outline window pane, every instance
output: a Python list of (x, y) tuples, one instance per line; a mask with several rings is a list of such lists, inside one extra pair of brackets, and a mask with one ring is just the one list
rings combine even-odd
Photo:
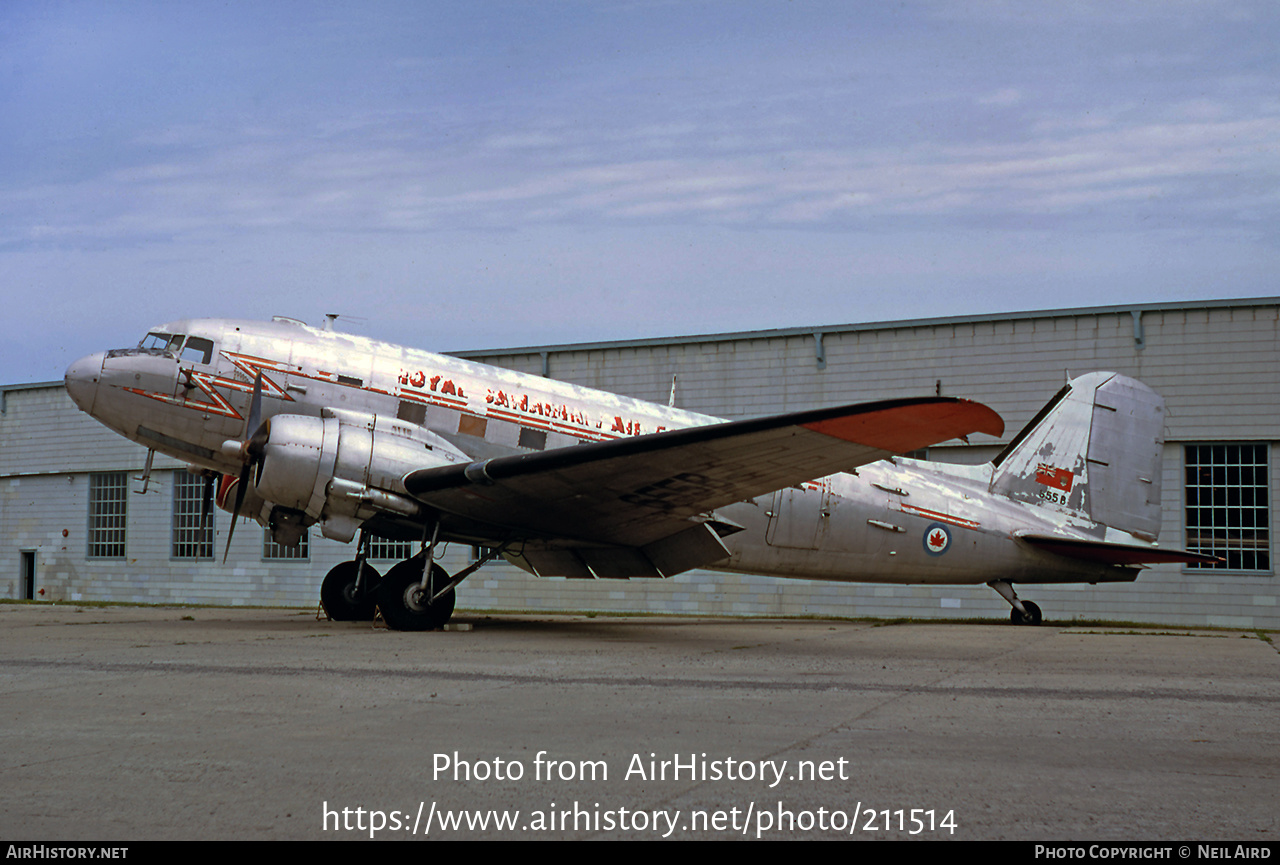
[(1225, 569), (1270, 571), (1270, 516), (1267, 504), (1270, 473), (1266, 446), (1258, 445), (1188, 445), (1185, 449), (1186, 500), (1185, 523), (1188, 550), (1220, 557), (1224, 562), (1196, 567)]
[(205, 478), (183, 470), (174, 472), (174, 499), (172, 533), (172, 556), (176, 558), (199, 559), (212, 559), (214, 534), (213, 510), (211, 501), (206, 514), (204, 502)]
[(167, 349), (173, 337), (169, 334), (154, 332), (148, 334), (139, 345), (140, 348), (150, 350), (163, 351)]
[(402, 560), (412, 557), (415, 553), (415, 544), (410, 541), (393, 541), (375, 537), (370, 540), (367, 558), (375, 560)]
[(89, 535), (88, 556), (92, 558), (123, 558), (125, 554), (125, 535), (127, 512), (127, 472), (90, 474), (89, 505)]
[(293, 547), (277, 544), (272, 539), (270, 528), (263, 528), (263, 547), (262, 558), (270, 560), (300, 559), (304, 560), (309, 557), (309, 530), (303, 532), (299, 544)]
[(213, 345), (212, 341), (197, 337), (191, 337), (187, 342), (182, 352), (182, 361), (192, 363), (209, 364), (212, 357)]

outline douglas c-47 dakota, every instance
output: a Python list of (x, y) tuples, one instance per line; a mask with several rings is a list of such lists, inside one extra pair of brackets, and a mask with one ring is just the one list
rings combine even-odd
[[(1211, 557), (1154, 546), (1159, 529), (1164, 400), (1140, 382), (1112, 373), (1094, 372), (1071, 380), (992, 462), (976, 467), (904, 459), (904, 453), (972, 434), (1003, 435), (1003, 420), (991, 409), (968, 400), (928, 396), (831, 407), (732, 422), (535, 376), (314, 328), (289, 319), (261, 322), (210, 319), (173, 322), (151, 330), (137, 347), (97, 353), (73, 362), (64, 377), (67, 391), (80, 408), (129, 440), (179, 459), (206, 476), (206, 496), (234, 515), (227, 543), (241, 515), (259, 520), (279, 544), (295, 544), (312, 524), (326, 537), (356, 544), (354, 558), (330, 570), (320, 592), (329, 616), (346, 621), (382, 617), (394, 629), (439, 628), (452, 616), (455, 586), (498, 555), (534, 575), (585, 578), (667, 577), (696, 568), (831, 581), (990, 585), (1010, 603), (1013, 622), (1038, 624), (1041, 610), (1016, 596), (1014, 584), (1132, 581), (1145, 563), (1215, 561)], [(381, 575), (364, 560), (369, 537), (422, 541), (421, 551)], [(475, 544), (485, 555), (452, 577), (433, 559), (439, 543)]]

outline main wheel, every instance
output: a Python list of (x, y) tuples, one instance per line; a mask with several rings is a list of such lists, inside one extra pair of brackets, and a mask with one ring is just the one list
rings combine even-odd
[(364, 564), (362, 584), (358, 595), (356, 584), (357, 567), (355, 561), (346, 561), (337, 565), (326, 575), (321, 588), (321, 600), (330, 618), (336, 621), (371, 621), (373, 617), (377, 590), (380, 580), (380, 574), (370, 565)]
[(1042, 621), (1042, 616), (1041, 611), (1036, 603), (1028, 601), (1022, 601), (1022, 604), (1026, 611), (1026, 614), (1021, 613), (1015, 608), (1011, 609), (1011, 620), (1013, 624), (1024, 625), (1040, 625)]
[(447, 584), (451, 577), (438, 563), (431, 566), (430, 586), (427, 592), (420, 591), (418, 587), (423, 573), (423, 559), (419, 556), (398, 563), (390, 570), (379, 586), (377, 602), (386, 623), (391, 629), (411, 631), (433, 630), (443, 627), (451, 617), (456, 599), (452, 590), (432, 604), (427, 603), (428, 598)]

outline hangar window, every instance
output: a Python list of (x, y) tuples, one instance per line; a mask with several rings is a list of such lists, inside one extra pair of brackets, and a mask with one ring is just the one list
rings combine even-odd
[(213, 559), (214, 522), (211, 503), (207, 507), (204, 503), (205, 480), (200, 476), (184, 470), (174, 471), (173, 498), (172, 538), (171, 554), (173, 558), (190, 559)]
[(1207, 444), (1185, 446), (1186, 524), (1186, 543), (1189, 550), (1225, 559), (1223, 563), (1198, 567), (1247, 571), (1270, 571), (1270, 472), (1267, 446), (1263, 444)]
[(127, 508), (127, 473), (123, 472), (95, 473), (90, 475), (89, 498), (88, 557), (93, 558), (124, 558), (125, 552)]
[(309, 558), (309, 530), (304, 530), (299, 543), (295, 546), (286, 546), (273, 542), (270, 528), (263, 528), (263, 536), (262, 559), (267, 560), (305, 560)]
[(368, 559), (385, 560), (402, 560), (412, 557), (415, 553), (415, 544), (411, 541), (396, 541), (375, 537), (370, 539), (368, 554)]

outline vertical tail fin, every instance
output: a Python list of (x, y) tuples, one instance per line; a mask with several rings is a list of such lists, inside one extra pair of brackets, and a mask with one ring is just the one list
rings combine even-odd
[(1138, 380), (1108, 372), (1095, 372), (1071, 380), (994, 459), (992, 491), (1053, 510), (1081, 516), (1154, 542), (1161, 523), (1161, 474), (1165, 401)]

